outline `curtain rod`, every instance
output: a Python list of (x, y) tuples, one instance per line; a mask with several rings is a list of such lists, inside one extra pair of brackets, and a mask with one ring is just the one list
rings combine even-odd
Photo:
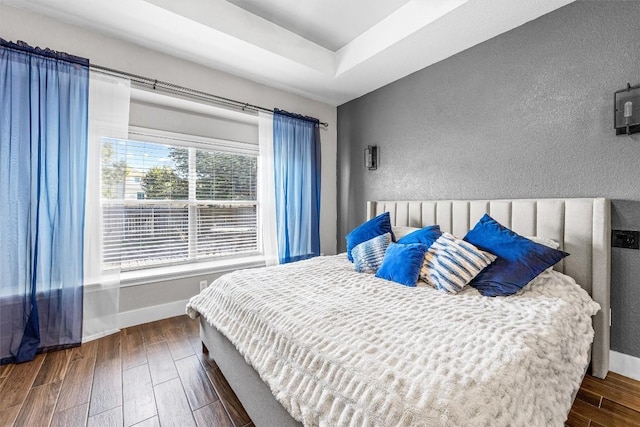
[[(59, 59), (85, 66), (89, 63), (90, 69), (104, 74), (121, 77), (125, 77), (132, 81), (141, 85), (149, 87), (155, 90), (159, 88), (168, 91), (189, 96), (207, 101), (229, 106), (244, 111), (248, 110), (256, 112), (260, 111), (274, 113), (274, 109), (271, 109), (246, 103), (173, 84), (117, 70), (110, 68), (92, 64), (87, 59), (56, 51), (49, 49), (34, 48), (23, 41), (11, 42), (0, 38), (0, 46), (12, 50), (25, 52), (54, 59)], [(313, 122), (317, 122), (322, 126), (328, 128), (328, 123), (320, 121), (314, 118), (286, 112), (281, 110), (280, 112), (296, 118)]]
[[(180, 94), (187, 95), (191, 97), (232, 107), (243, 111), (264, 112), (274, 113), (273, 109), (262, 107), (197, 90), (158, 80), (121, 71), (93, 64), (90, 64), (90, 69), (104, 74), (113, 76), (124, 77), (136, 83), (153, 89), (154, 90), (160, 89)], [(300, 116), (296, 114), (295, 116), (304, 120), (316, 122), (315, 118)], [(324, 122), (319, 122), (319, 125), (328, 128), (328, 123)]]

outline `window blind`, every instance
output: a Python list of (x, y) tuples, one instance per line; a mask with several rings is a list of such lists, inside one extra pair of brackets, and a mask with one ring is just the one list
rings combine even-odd
[(200, 137), (176, 136), (164, 132), (155, 135), (142, 133), (134, 135), (136, 139), (101, 138), (101, 197), (103, 245), (103, 267), (118, 266), (123, 269), (133, 269), (199, 260), (216, 257), (258, 253), (259, 232), (257, 214), (257, 148), (248, 144), (235, 144), (229, 141), (210, 140)]

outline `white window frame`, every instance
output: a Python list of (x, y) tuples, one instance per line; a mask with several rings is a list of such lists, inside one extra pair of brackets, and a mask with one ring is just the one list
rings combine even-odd
[[(196, 235), (197, 231), (197, 206), (211, 204), (217, 202), (227, 205), (246, 205), (248, 201), (223, 200), (217, 201), (196, 199), (195, 186), (191, 184), (195, 181), (195, 150), (199, 149), (210, 150), (235, 154), (253, 155), (257, 157), (259, 153), (259, 147), (257, 143), (252, 143), (226, 140), (134, 126), (129, 126), (128, 140), (177, 146), (188, 148), (190, 153), (189, 182), (189, 196), (187, 200), (119, 200), (115, 203), (124, 203), (137, 205), (167, 203), (186, 203), (188, 207), (189, 229), (188, 260), (137, 266), (125, 267), (121, 268), (122, 272), (145, 273), (153, 275), (154, 271), (161, 271), (166, 274), (167, 269), (174, 270), (197, 264), (196, 269), (206, 264), (213, 264), (221, 266), (247, 262), (256, 263), (263, 259), (262, 233), (260, 217), (260, 208), (257, 195), (255, 200), (248, 203), (256, 206), (257, 251), (253, 252), (205, 257), (197, 257)], [(100, 265), (104, 268), (102, 240), (101, 238), (100, 259)], [(105, 201), (100, 197), (100, 215), (102, 215), (102, 207)], [(255, 179), (259, 179), (259, 172)], [(100, 230), (101, 236), (104, 230)], [(131, 277), (139, 275), (135, 274)]]

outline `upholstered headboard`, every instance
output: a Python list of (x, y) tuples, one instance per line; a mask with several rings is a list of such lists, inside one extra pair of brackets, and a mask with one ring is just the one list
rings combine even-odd
[(555, 269), (573, 277), (602, 308), (594, 318), (595, 339), (592, 348), (592, 375), (603, 379), (607, 374), (609, 366), (610, 334), (609, 330), (610, 298), (610, 200), (602, 198), (580, 198), (576, 199), (524, 199), (502, 200), (448, 200), (426, 201), (371, 201), (367, 203), (367, 219), (371, 218), (386, 211), (390, 213), (392, 225), (418, 227), (439, 224), (442, 230), (463, 237), (486, 212), (505, 226), (522, 235), (547, 237), (559, 242), (562, 249), (572, 254), (556, 265)]

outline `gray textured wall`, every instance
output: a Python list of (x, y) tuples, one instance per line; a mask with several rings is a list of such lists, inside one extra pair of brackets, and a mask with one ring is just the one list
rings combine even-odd
[[(346, 104), (338, 107), (338, 245), (344, 251), (344, 234), (365, 219), (365, 200), (389, 199), (513, 198), (526, 197), (607, 197), (613, 199), (612, 227), (640, 230), (640, 136), (615, 136), (612, 122), (613, 92), (630, 84), (640, 84), (640, 2), (622, 1), (578, 1)], [(640, 357), (640, 274), (640, 251), (612, 249), (612, 350)], [(378, 145), (380, 154), (378, 171), (367, 171), (363, 166), (363, 150), (367, 144)]]

